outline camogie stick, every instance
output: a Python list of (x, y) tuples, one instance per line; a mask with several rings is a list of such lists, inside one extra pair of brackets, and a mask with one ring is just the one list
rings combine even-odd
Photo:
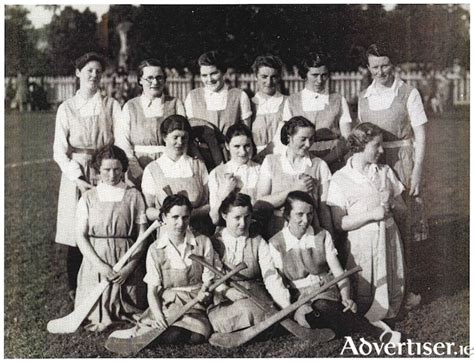
[[(136, 327), (126, 330), (127, 333), (122, 333), (125, 331), (118, 331), (114, 332), (109, 336), (105, 345), (105, 348), (110, 351), (125, 356), (133, 356), (144, 348), (163, 333), (167, 329), (154, 328), (139, 336), (135, 335)], [(180, 319), (184, 314), (195, 306), (199, 302), (199, 298), (196, 297), (184, 305), (178, 313), (166, 320), (169, 327)], [(211, 292), (230, 278), (248, 266), (244, 263), (239, 263), (237, 266), (223, 277), (219, 279), (209, 287), (209, 291)], [(130, 334), (127, 336), (129, 330)]]
[[(78, 329), (82, 322), (88, 315), (93, 306), (94, 306), (102, 294), (110, 285), (110, 280), (104, 279), (91, 291), (85, 300), (71, 313), (63, 317), (49, 321), (47, 325), (47, 329), (49, 333), (58, 334), (66, 334), (73, 333)], [(161, 224), (159, 221), (155, 221), (144, 233), (139, 236), (137, 240), (123, 256), (119, 260), (113, 267), (113, 272), (119, 272), (129, 259), (135, 252), (138, 248), (149, 236), (154, 230), (159, 228)]]
[[(288, 318), (286, 318), (280, 321), (280, 324), (288, 331), (299, 338), (304, 339), (309, 339), (315, 341), (319, 341), (320, 343), (329, 341), (335, 337), (335, 333), (330, 329), (311, 329), (303, 327), (294, 321)], [(257, 307), (271, 315), (278, 312), (271, 302), (265, 301), (260, 298), (249, 290), (248, 290), (237, 282), (231, 280), (230, 285), (240, 292), (248, 297)], [(195, 255), (191, 255), (190, 258), (206, 267), (216, 275), (221, 277), (225, 275), (224, 273), (209, 263), (202, 257)]]
[(353, 274), (362, 270), (360, 265), (345, 272), (331, 281), (327, 283), (313, 292), (301, 298), (300, 300), (281, 310), (267, 319), (256, 325), (240, 331), (229, 333), (221, 333), (219, 334), (215, 333), (210, 337), (209, 341), (212, 345), (224, 348), (231, 348), (240, 346), (249, 341), (271, 326), (295, 311), (300, 307), (313, 299), (318, 295), (335, 285), (343, 279)]

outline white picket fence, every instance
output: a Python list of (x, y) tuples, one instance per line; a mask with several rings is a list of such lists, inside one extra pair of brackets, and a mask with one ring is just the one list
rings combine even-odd
[[(43, 84), (48, 96), (48, 101), (52, 104), (57, 104), (74, 95), (78, 85), (76, 77), (53, 77), (33, 78), (30, 77), (29, 81), (35, 81), (39, 84)], [(356, 101), (361, 87), (362, 75), (357, 72), (333, 72), (331, 76), (330, 89), (344, 96), (351, 103)], [(465, 76), (450, 74), (445, 75), (449, 80), (451, 88), (450, 97), (451, 95), (453, 105), (470, 105), (470, 73), (466, 72)], [(167, 87), (170, 95), (177, 97), (183, 100), (192, 88), (203, 86), (199, 76), (188, 75), (180, 77), (168, 77), (167, 82)], [(304, 81), (297, 75), (290, 74), (283, 77), (283, 88), (290, 94), (300, 91), (304, 86)], [(241, 74), (236, 76), (235, 86), (255, 92), (256, 88), (256, 80), (254, 74)], [(423, 72), (412, 72), (410, 73), (400, 73), (399, 76), (409, 84), (417, 87), (423, 79)], [(112, 90), (112, 78), (103, 77), (102, 82), (102, 86), (105, 92), (110, 95)], [(131, 86), (135, 86), (137, 80), (135, 75), (131, 75), (127, 78)], [(441, 77), (439, 73), (434, 77)]]

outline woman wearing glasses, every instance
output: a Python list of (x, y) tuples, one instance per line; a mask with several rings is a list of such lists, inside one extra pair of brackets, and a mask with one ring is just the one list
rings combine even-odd
[(176, 114), (185, 116), (185, 110), (181, 101), (164, 93), (166, 82), (166, 75), (162, 65), (157, 59), (147, 59), (140, 63), (137, 70), (138, 83), (143, 89), (142, 95), (128, 101), (124, 106), (122, 112), (122, 121), (116, 132), (116, 144), (125, 150), (130, 161), (130, 165), (127, 177), (136, 187), (140, 188), (143, 171), (147, 164), (158, 158), (163, 151), (163, 138), (160, 132), (160, 125), (166, 117)]

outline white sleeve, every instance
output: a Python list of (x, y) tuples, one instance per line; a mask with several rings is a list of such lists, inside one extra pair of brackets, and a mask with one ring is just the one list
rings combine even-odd
[(410, 94), (407, 101), (407, 109), (409, 117), (412, 127), (419, 126), (428, 122), (419, 91), (417, 89), (413, 89)]
[[(271, 167), (270, 162), (268, 157), (265, 157), (261, 166), (258, 178), (265, 178), (270, 179), (272, 178), (271, 171)], [(257, 180), (257, 186), (259, 182)]]
[(216, 209), (219, 207), (218, 202), (218, 186), (216, 174), (215, 169), (214, 169), (210, 172), (208, 180), (209, 196), (209, 200), (210, 208), (212, 209)]
[(319, 175), (317, 175), (317, 176), (319, 180), (320, 184), (323, 184), (330, 181), (332, 175), (330, 170), (327, 164), (324, 160), (321, 159), (321, 163), (319, 169)]
[(201, 178), (203, 186), (207, 187), (209, 181), (209, 177), (207, 169), (204, 163), (204, 162), (199, 160), (199, 171)]
[(185, 108), (185, 112), (188, 119), (192, 118), (194, 117), (193, 112), (192, 106), (192, 102), (190, 94), (188, 94), (185, 100), (184, 106)]
[(119, 121), (117, 122), (114, 130), (115, 140), (115, 144), (119, 147), (124, 150), (128, 158), (133, 158), (134, 156), (133, 145), (132, 147), (130, 136), (130, 113), (128, 103), (123, 107)]
[[(206, 261), (212, 265), (216, 264), (215, 263), (214, 253), (215, 253), (211, 242), (209, 238), (205, 236), (202, 237), (205, 238), (204, 253), (203, 257)], [(209, 268), (204, 267), (203, 269), (202, 278), (202, 282), (205, 284), (210, 285), (212, 280), (214, 279), (215, 274), (208, 269)]]
[(283, 110), (282, 118), (283, 122), (287, 122), (288, 120), (292, 118), (292, 116), (289, 107), (289, 102), (286, 98)]
[(243, 90), (241, 93), (240, 99), (241, 115), (241, 120), (244, 120), (252, 116), (252, 113), (250, 101), (247, 95)]
[(392, 169), (388, 166), (384, 166), (388, 168), (387, 175), (387, 180), (388, 180), (390, 184), (390, 188), (393, 197), (399, 196), (404, 190), (405, 189), (403, 185), (399, 180)]
[(340, 125), (342, 123), (352, 123), (352, 121), (348, 104), (346, 99), (344, 97), (341, 98), (341, 102), (342, 112), (339, 121)]
[(176, 104), (176, 114), (180, 115), (184, 117), (186, 117), (186, 112), (185, 107), (183, 103), (180, 99), (177, 99)]
[(346, 200), (345, 196), (340, 187), (333, 179), (330, 183), (329, 186), (328, 192), (327, 201), (326, 200), (327, 205), (332, 206), (338, 207), (344, 210), (346, 210)]
[(67, 139), (69, 135), (69, 129), (67, 123), (67, 116), (64, 104), (61, 104), (58, 109), (56, 117), (54, 142), (53, 145), (53, 158), (59, 166), (61, 170), (70, 181), (74, 181), (83, 175), (79, 163), (69, 158), (68, 154), (69, 144)]
[(288, 290), (284, 285), (283, 281), (274, 264), (270, 250), (272, 246), (268, 244), (262, 239), (260, 240), (258, 251), (258, 259), (264, 283), (266, 288), (276, 303), (282, 308), (284, 308), (290, 305), (290, 294)]
[(325, 248), (325, 252), (326, 256), (333, 255), (338, 255), (338, 252), (335, 246), (332, 238), (330, 233), (327, 231), (325, 231), (326, 235), (325, 236), (324, 244)]
[(77, 204), (75, 218), (76, 216), (76, 220), (80, 220), (87, 221), (89, 215), (88, 210), (84, 197), (81, 197), (78, 202)]
[(142, 192), (149, 195), (156, 196), (155, 184), (152, 176), (149, 170), (148, 165), (144, 170), (142, 178), (142, 182), (141, 186), (142, 188)]
[(160, 291), (162, 288), (162, 274), (160, 269), (153, 257), (152, 248), (154, 248), (153, 243), (149, 248), (147, 253), (146, 260), (146, 274), (143, 280), (146, 284), (158, 287)]

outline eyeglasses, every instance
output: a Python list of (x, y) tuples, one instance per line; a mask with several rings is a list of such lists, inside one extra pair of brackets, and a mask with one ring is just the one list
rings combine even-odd
[(141, 78), (144, 80), (148, 83), (151, 84), (155, 81), (159, 83), (164, 82), (166, 78), (163, 76), (160, 75), (155, 77), (150, 76), (145, 78)]

